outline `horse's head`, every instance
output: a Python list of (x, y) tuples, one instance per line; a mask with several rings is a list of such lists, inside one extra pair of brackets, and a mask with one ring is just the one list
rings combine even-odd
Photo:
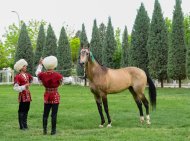
[(87, 63), (90, 55), (89, 44), (87, 48), (86, 47), (82, 47), (82, 48), (80, 52), (80, 64), (84, 64), (83, 65)]

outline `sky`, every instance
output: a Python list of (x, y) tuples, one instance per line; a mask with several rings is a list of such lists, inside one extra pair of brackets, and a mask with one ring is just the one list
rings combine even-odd
[[(90, 40), (91, 36), (92, 28), (94, 19), (96, 19), (98, 25), (103, 22), (106, 26), (107, 25), (109, 15), (110, 16), (115, 30), (118, 26), (122, 31), (124, 28), (124, 26), (127, 26), (128, 32), (130, 34), (132, 30), (135, 19), (137, 14), (137, 10), (139, 9), (141, 2), (143, 2), (146, 9), (151, 20), (154, 6), (154, 0), (1, 0), (0, 16), (0, 40), (1, 40), (6, 28), (13, 23), (18, 25), (19, 19), (24, 21), (27, 24), (28, 21), (32, 19), (39, 20), (39, 21), (44, 20), (52, 25), (58, 39), (60, 33), (61, 27), (68, 25), (70, 29), (76, 30), (81, 30), (83, 22), (85, 24), (86, 32), (87, 32), (88, 40)], [(159, 0), (162, 10), (164, 17), (168, 17), (172, 19), (173, 12), (175, 4), (175, 0)], [(182, 0), (182, 9), (184, 14), (190, 14), (190, 0)], [(10, 11), (17, 11), (18, 15), (14, 12)]]

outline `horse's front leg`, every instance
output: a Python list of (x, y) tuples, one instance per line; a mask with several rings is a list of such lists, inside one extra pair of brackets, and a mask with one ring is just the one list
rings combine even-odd
[(102, 110), (102, 104), (101, 97), (96, 95), (94, 95), (96, 102), (99, 113), (101, 120), (101, 125), (100, 123), (99, 127), (102, 128), (105, 122), (105, 121)]
[(105, 94), (102, 98), (103, 103), (105, 112), (106, 112), (107, 118), (108, 119), (108, 123), (107, 127), (111, 127), (111, 119), (109, 113), (108, 103), (107, 96)]

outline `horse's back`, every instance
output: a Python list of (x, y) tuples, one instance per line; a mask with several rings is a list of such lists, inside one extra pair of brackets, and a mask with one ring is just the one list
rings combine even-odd
[(147, 83), (147, 78), (146, 74), (142, 69), (135, 67), (126, 67), (125, 70), (129, 73), (131, 77), (132, 87), (136, 89), (139, 89), (139, 91), (144, 91), (145, 88)]

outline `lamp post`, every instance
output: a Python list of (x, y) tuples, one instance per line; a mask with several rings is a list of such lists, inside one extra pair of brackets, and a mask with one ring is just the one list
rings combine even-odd
[(19, 15), (17, 11), (12, 11), (10, 12), (16, 13), (16, 14), (18, 18), (19, 26), (19, 30), (21, 28), (20, 25), (21, 27), (20, 19)]

